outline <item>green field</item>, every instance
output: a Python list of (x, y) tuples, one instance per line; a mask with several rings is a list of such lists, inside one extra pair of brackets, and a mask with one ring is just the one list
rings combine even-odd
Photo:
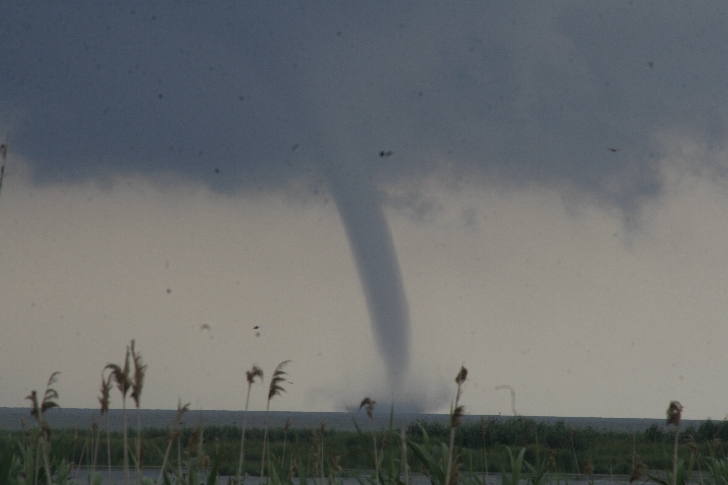
[[(638, 463), (645, 463), (644, 471), (655, 475), (664, 474), (671, 469), (674, 434), (655, 425), (643, 432), (634, 433), (601, 431), (590, 428), (569, 428), (561, 421), (551, 424), (519, 417), (508, 420), (494, 419), (460, 425), (454, 429), (454, 452), (457, 457), (459, 482), (467, 481), (470, 474), (513, 472), (513, 466), (508, 454), (510, 448), (514, 459), (524, 450), (522, 467), (524, 477), (534, 475), (532, 468), (544, 467), (549, 479), (555, 481), (562, 475), (573, 474), (630, 475)], [(268, 430), (267, 438), (271, 467), (266, 471), (286, 479), (294, 466), (293, 477), (320, 477), (323, 465), (324, 476), (336, 478), (372, 474), (374, 467), (374, 444), (376, 440), (380, 472), (403, 477), (403, 435), (406, 448), (408, 473), (429, 474), (431, 465), (413, 450), (418, 445), (444, 464), (448, 452), (449, 426), (438, 423), (412, 423), (405, 429), (369, 430), (366, 417), (359, 432), (320, 429), (278, 428)], [(207, 429), (185, 428), (174, 434), (171, 429), (143, 429), (140, 436), (142, 467), (161, 467), (170, 437), (172, 443), (168, 468), (171, 481), (180, 470), (186, 471), (194, 464), (209, 474), (216, 460), (218, 475), (235, 475), (239, 460), (241, 429), (236, 427), (212, 427)], [(123, 467), (123, 433), (116, 432), (106, 433), (103, 429), (91, 430), (58, 429), (50, 431), (49, 448), (51, 474), (56, 475), (66, 467), (77, 466), (103, 474), (108, 464), (108, 450), (114, 467)], [(725, 442), (728, 438), (728, 422), (705, 421), (699, 428), (687, 428), (679, 432), (678, 457), (689, 463), (692, 457), (700, 462), (701, 471), (707, 472), (726, 457)], [(6, 474), (0, 483), (34, 483), (24, 479), (25, 467), (39, 445), (39, 428), (0, 434), (1, 472)], [(259, 476), (265, 430), (255, 428), (246, 431), (244, 474)], [(38, 483), (45, 483), (42, 463), (35, 463), (32, 468), (39, 468)], [(130, 429), (128, 439), (132, 444), (136, 439), (136, 432)], [(132, 449), (131, 468), (136, 463)]]
[[(31, 402), (29, 422), (34, 423), (22, 430), (0, 433), (0, 485), (66, 485), (75, 470), (84, 469), (91, 485), (100, 485), (110, 467), (123, 467), (125, 485), (185, 485), (216, 484), (220, 476), (230, 476), (230, 484), (243, 483), (246, 476), (260, 476), (267, 484), (340, 484), (345, 477), (356, 477), (364, 485), (411, 485), (413, 476), (426, 476), (433, 485), (485, 485), (484, 477), (500, 476), (502, 485), (565, 483), (576, 475), (581, 482), (593, 483), (596, 475), (630, 477), (631, 482), (643, 483), (649, 481), (663, 485), (728, 485), (728, 462), (724, 443), (728, 438), (728, 421), (704, 421), (697, 427), (680, 428), (682, 407), (677, 401), (668, 404), (666, 427), (654, 425), (642, 432), (620, 432), (568, 426), (563, 422), (539, 422), (522, 417), (461, 423), (465, 408), (461, 403), (468, 370), (461, 368), (455, 379), (452, 410), (448, 422), (414, 422), (397, 429), (391, 424), (385, 429), (374, 427), (375, 402), (366, 397), (359, 406), (367, 412), (354, 431), (327, 430), (324, 424), (314, 429), (290, 427), (277, 428), (215, 427), (183, 428), (181, 419), (190, 406), (179, 404), (176, 417), (168, 429), (139, 429), (140, 401), (146, 368), (131, 341), (124, 365), (106, 365), (101, 388), (101, 422), (90, 429), (51, 429), (45, 416), (58, 406), (58, 395), (53, 387), (58, 373), (52, 374), (43, 394), (34, 391), (26, 398)], [(121, 392), (124, 412), (124, 432), (110, 432), (107, 427), (109, 398), (114, 386)], [(273, 371), (268, 388), (267, 403), (284, 392), (286, 360)], [(251, 388), (262, 381), (262, 371), (254, 365), (247, 373), (246, 415)], [(142, 477), (142, 466), (160, 469), (158, 481)], [(137, 409), (127, 409), (128, 394)]]
[[(585, 428), (569, 428), (561, 421), (552, 425), (520, 417), (508, 420), (484, 420), (481, 424), (469, 423), (455, 429), (455, 444), (461, 456), (461, 470), (483, 472), (487, 470), (494, 473), (509, 469), (507, 446), (516, 451), (525, 448), (525, 461), (536, 462), (540, 456), (549, 458), (553, 472), (569, 474), (583, 473), (584, 463), (589, 459), (595, 474), (630, 475), (633, 465), (633, 453), (637, 453), (650, 470), (669, 469), (674, 436), (655, 425), (641, 433), (609, 432)], [(323, 443), (325, 467), (337, 456), (344, 471), (360, 471), (373, 469), (370, 457), (374, 439), (365, 421), (360, 432), (312, 429), (289, 428), (286, 432), (282, 427), (269, 430), (268, 439), (272, 456), (287, 463), (294, 457), (299, 465), (311, 462)], [(728, 422), (705, 421), (698, 429), (690, 428), (680, 431), (679, 455), (687, 460), (692, 453), (687, 443), (692, 435), (702, 457), (724, 457), (728, 438)], [(213, 427), (202, 430), (202, 450), (207, 457), (220, 453), (220, 475), (235, 474), (240, 446), (241, 429), (234, 427)], [(51, 456), (56, 460), (78, 463), (85, 468), (91, 466), (91, 430), (58, 429), (51, 432)], [(162, 429), (144, 429), (141, 434), (144, 466), (161, 466), (170, 430)], [(405, 430), (407, 443), (423, 443), (422, 425), (432, 444), (438, 442), (447, 444), (449, 429), (444, 424), (411, 423)], [(259, 475), (264, 429), (248, 429), (246, 433), (246, 471), (252, 475)], [(18, 454), (21, 443), (32, 444), (36, 430), (0, 433), (0, 451)], [(384, 454), (401, 460), (401, 429), (376, 431), (377, 443), (383, 443)], [(191, 442), (199, 441), (199, 429), (185, 428), (181, 432), (179, 439), (183, 461), (189, 458)], [(112, 466), (123, 466), (123, 438), (120, 432), (110, 432)], [(96, 468), (102, 470), (107, 464), (106, 433), (99, 429), (99, 450)], [(409, 466), (420, 472), (423, 465), (410, 453)], [(131, 430), (129, 436), (133, 442), (137, 434)], [(176, 441), (172, 453), (177, 456)]]

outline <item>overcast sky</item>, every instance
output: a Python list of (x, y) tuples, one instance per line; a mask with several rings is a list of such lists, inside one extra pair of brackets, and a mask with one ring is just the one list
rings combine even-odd
[[(697, 2), (364, 2), (239, 3), (109, 2), (100, 5), (9, 2), (0, 19), (0, 135), (9, 146), (0, 201), (0, 406), (23, 406), (29, 390), (42, 388), (51, 372), (62, 371), (57, 387), (63, 407), (95, 407), (102, 367), (121, 362), (132, 338), (149, 366), (141, 406), (173, 409), (179, 398), (203, 409), (240, 409), (244, 404), (245, 370), (257, 363), (269, 378), (278, 362), (291, 359), (286, 393), (271, 405), (276, 410), (341, 411), (369, 396), (420, 411), (447, 412), (461, 364), (471, 371), (463, 400), (470, 414), (511, 413), (510, 394), (494, 387), (505, 383), (516, 389), (518, 413), (528, 415), (662, 417), (670, 400), (681, 400), (687, 418), (723, 418), (728, 412), (722, 358), (728, 351), (728, 149), (728, 6), (718, 0)], [(262, 387), (252, 397), (252, 408), (265, 409)]]

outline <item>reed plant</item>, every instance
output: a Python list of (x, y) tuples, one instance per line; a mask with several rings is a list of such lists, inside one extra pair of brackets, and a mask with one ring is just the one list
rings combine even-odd
[(462, 417), (464, 413), (464, 406), (459, 404), (460, 398), (462, 394), (462, 386), (467, 378), (467, 369), (462, 366), (455, 380), (457, 385), (457, 391), (454, 405), (451, 410), (450, 423), (450, 433), (448, 453), (448, 460), (446, 476), (449, 485), (455, 485), (457, 481), (458, 466), (454, 457), (454, 445), (455, 429), (460, 426)]
[(283, 370), (291, 361), (287, 360), (280, 363), (276, 368), (271, 378), (266, 404), (266, 408), (264, 424), (264, 435), (262, 452), (261, 457), (261, 468), (260, 479), (263, 484), (265, 477), (265, 468), (267, 447), (268, 429), (268, 422), (270, 403), (273, 397), (286, 391), (281, 385), (285, 380), (287, 373)]
[(677, 485), (678, 449), (679, 429), (683, 407), (678, 401), (672, 401), (669, 406), (667, 412), (667, 425), (674, 425), (675, 429), (672, 461), (673, 465), (672, 472), (672, 480), (671, 485)]
[(374, 423), (374, 410), (376, 405), (376, 401), (369, 398), (370, 397), (365, 397), (360, 404), (360, 410), (364, 408), (369, 419), (373, 445), (373, 462), (375, 469), (375, 484), (379, 485), (379, 468), (381, 460), (377, 448), (377, 441)]
[(245, 432), (246, 434), (247, 416), (251, 389), (257, 377), (262, 381), (263, 377), (263, 371), (255, 365), (248, 371), (246, 371), (246, 377), (248, 385), (247, 389), (241, 434), (240, 449), (237, 472), (235, 481), (237, 485), (241, 485), (242, 472), (243, 468), (244, 458)]
[(133, 339), (130, 344), (132, 360), (134, 367), (134, 372), (131, 386), (132, 390), (131, 396), (135, 403), (137, 411), (136, 455), (136, 484), (141, 485), (141, 469), (142, 463), (141, 440), (141, 429), (140, 402), (147, 366), (143, 364), (141, 355), (135, 349), (135, 342)]
[[(283, 428), (269, 428), (272, 397), (282, 395), (288, 361), (281, 362), (274, 371), (268, 388), (264, 429), (247, 430), (247, 413), (252, 386), (263, 374), (255, 365), (246, 375), (248, 383), (242, 428), (183, 428), (182, 417), (190, 407), (180, 401), (170, 429), (144, 430), (145, 454), (141, 446), (140, 396), (146, 368), (132, 340), (123, 365), (109, 364), (101, 372), (101, 424), (106, 419), (106, 452), (111, 484), (111, 466), (123, 462), (125, 480), (129, 480), (129, 458), (136, 459), (136, 484), (148, 484), (140, 475), (143, 456), (150, 466), (161, 466), (157, 485), (216, 485), (219, 473), (236, 473), (229, 483), (244, 484), (244, 446), (260, 449), (261, 483), (292, 485), (297, 473), (299, 485), (341, 485), (343, 475), (358, 470), (361, 485), (412, 485), (408, 457), (412, 452), (414, 468), (422, 471), (433, 485), (487, 485), (489, 470), (501, 474), (502, 485), (545, 485), (562, 482), (563, 473), (581, 472), (588, 485), (596, 481), (596, 473), (631, 473), (630, 483), (650, 481), (658, 485), (728, 485), (728, 464), (725, 445), (717, 438), (728, 434), (728, 422), (681, 429), (682, 406), (677, 402), (670, 403), (665, 427), (652, 427), (643, 432), (625, 433), (598, 431), (588, 428), (570, 429), (562, 422), (550, 424), (519, 416), (503, 419), (495, 417), (475, 423), (465, 423), (462, 402), (468, 371), (462, 366), (455, 379), (457, 387), (446, 424), (421, 422), (395, 432), (393, 408), (390, 412), (389, 429), (376, 430), (374, 419), (376, 401), (366, 397), (358, 407), (367, 411), (370, 429), (365, 433), (355, 424), (357, 434), (328, 430), (323, 422), (317, 429), (300, 430), (291, 427), (289, 419)], [(89, 485), (100, 485), (103, 470), (96, 474), (103, 432), (98, 426), (76, 430), (53, 430), (53, 440), (45, 417), (48, 410), (58, 406), (58, 394), (54, 388), (59, 373), (53, 373), (42, 394), (32, 391), (27, 397), (36, 426), (0, 436), (0, 485), (66, 485), (79, 478), (72, 472), (85, 465), (89, 471)], [(122, 394), (123, 433), (111, 432), (109, 424), (110, 393), (115, 383)], [(125, 397), (130, 391), (137, 408), (136, 453), (129, 450)], [(462, 476), (459, 470), (469, 457), (470, 473)], [(177, 464), (170, 458), (175, 441), (177, 445)]]
[(119, 390), (122, 396), (123, 432), (123, 440), (124, 452), (123, 456), (124, 466), (125, 485), (130, 485), (129, 466), (128, 439), (127, 427), (126, 398), (128, 393), (133, 383), (130, 374), (130, 365), (129, 361), (130, 355), (130, 347), (127, 345), (125, 359), (123, 367), (113, 363), (107, 364), (105, 368), (111, 370), (111, 375)]
[(415, 454), (425, 466), (432, 485), (455, 485), (458, 479), (459, 457), (455, 449), (455, 429), (461, 425), (465, 407), (459, 403), (463, 391), (462, 387), (467, 379), (467, 369), (462, 365), (455, 379), (457, 387), (455, 399), (451, 409), (449, 423), (448, 444), (441, 443), (431, 447), (429, 437), (424, 427), (420, 425), (424, 440), (424, 447), (411, 442), (410, 446)]
[[(59, 407), (57, 401), (59, 396), (56, 390), (51, 387), (55, 383), (60, 372), (53, 372), (47, 383), (42, 400), (39, 405), (37, 392), (33, 389), (26, 399), (31, 401), (31, 416), (36, 420), (38, 433), (37, 444), (36, 449), (40, 448), (43, 460), (43, 464), (48, 485), (52, 485), (52, 478), (50, 460), (50, 443), (51, 429), (44, 417), (45, 413), (50, 409)], [(36, 464), (34, 484), (38, 484), (38, 474), (39, 468)]]
[[(183, 405), (180, 398), (177, 408), (177, 412), (173, 421), (170, 431), (167, 436), (167, 442), (159, 477), (157, 481), (158, 485), (162, 485), (164, 475), (165, 475), (169, 454), (174, 442), (177, 441), (179, 446), (179, 437), (181, 433), (182, 417), (189, 410), (190, 402)], [(181, 463), (181, 458), (179, 460)]]

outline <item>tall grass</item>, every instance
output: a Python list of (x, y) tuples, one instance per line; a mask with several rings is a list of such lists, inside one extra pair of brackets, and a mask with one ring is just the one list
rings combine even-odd
[[(598, 473), (630, 474), (630, 482), (652, 482), (659, 485), (685, 485), (699, 480), (700, 485), (728, 485), (728, 460), (721, 439), (728, 439), (728, 422), (705, 422), (698, 428), (681, 429), (682, 406), (675, 400), (667, 410), (667, 432), (656, 426), (638, 434), (567, 428), (562, 421), (554, 424), (539, 423), (518, 415), (508, 419), (491, 418), (465, 424), (463, 398), (468, 372), (462, 366), (455, 379), (456, 386), (448, 424), (418, 422), (394, 432), (393, 415), (390, 411), (389, 430), (377, 431), (374, 420), (375, 401), (366, 397), (358, 407), (367, 411), (371, 433), (362, 433), (357, 425), (357, 434), (327, 430), (323, 422), (317, 430), (292, 428), (288, 420), (283, 428), (269, 427), (271, 400), (284, 392), (286, 360), (273, 371), (268, 388), (264, 428), (247, 430), (247, 414), (252, 385), (264, 375), (256, 365), (246, 373), (247, 388), (242, 427), (203, 429), (201, 425), (192, 430), (183, 426), (182, 417), (190, 407), (180, 401), (170, 430), (141, 429), (140, 400), (146, 367), (132, 340), (123, 365), (107, 364), (101, 373), (101, 415), (106, 421), (106, 452), (110, 483), (112, 465), (124, 464), (124, 482), (129, 483), (129, 458), (136, 458), (136, 485), (152, 483), (141, 476), (142, 459), (150, 465), (161, 466), (156, 485), (216, 485), (219, 473), (232, 474), (230, 482), (241, 485), (245, 482), (245, 445), (253, 448), (254, 457), (260, 449), (260, 482), (275, 485), (293, 485), (297, 473), (300, 485), (341, 485), (342, 476), (365, 474), (368, 485), (412, 485), (414, 473), (424, 473), (433, 485), (487, 485), (489, 471), (501, 473), (503, 485), (533, 485), (562, 484), (562, 473), (582, 472), (590, 485)], [(58, 394), (54, 388), (59, 373), (53, 373), (42, 395), (33, 390), (27, 397), (36, 426), (17, 435), (0, 434), (0, 485), (68, 485), (72, 462), (89, 467), (89, 485), (100, 485), (102, 474), (95, 474), (101, 437), (100, 428), (53, 431), (53, 441), (44, 413), (58, 405)], [(110, 393), (114, 383), (122, 395), (123, 431), (112, 433), (109, 426)], [(136, 452), (129, 451), (125, 398), (130, 391), (137, 409)], [(460, 473), (467, 462), (471, 473)], [(177, 444), (176, 464), (171, 449)], [(19, 456), (8, 450), (19, 450)]]
[[(26, 399), (31, 401), (31, 416), (36, 420), (38, 432), (37, 446), (36, 449), (40, 448), (42, 455), (46, 478), (48, 485), (52, 485), (52, 478), (50, 462), (50, 440), (51, 430), (44, 418), (44, 414), (49, 410), (59, 406), (57, 402), (58, 394), (51, 386), (57, 382), (57, 377), (60, 373), (55, 371), (50, 377), (47, 383), (42, 400), (39, 405), (37, 392), (33, 389)], [(36, 464), (34, 483), (38, 484), (38, 476), (39, 468)]]
[(141, 429), (140, 402), (143, 386), (145, 374), (147, 366), (143, 364), (141, 354), (135, 351), (135, 341), (131, 340), (131, 354), (134, 367), (134, 371), (132, 383), (132, 391), (131, 396), (135, 403), (137, 410), (136, 456), (135, 465), (136, 463), (136, 484), (141, 485), (141, 468), (142, 464), (141, 441)]
[(261, 457), (261, 471), (260, 475), (261, 479), (261, 483), (264, 481), (265, 473), (266, 453), (269, 451), (267, 447), (268, 427), (268, 418), (270, 406), (270, 403), (273, 397), (280, 394), (286, 390), (280, 385), (285, 379), (286, 372), (282, 369), (292, 361), (287, 360), (280, 363), (275, 369), (270, 382), (268, 395), (266, 403), (266, 408), (264, 426), (264, 432), (263, 447)]
[[(107, 453), (108, 473), (108, 480), (111, 484), (111, 451), (110, 428), (108, 413), (110, 402), (110, 394), (112, 386), (112, 380), (113, 376), (111, 372), (110, 372), (105, 376), (106, 367), (102, 372), (101, 377), (101, 389), (100, 387), (101, 394), (98, 399), (100, 404), (100, 413), (101, 417), (106, 416)], [(94, 470), (95, 468), (95, 461), (94, 463)]]
[[(164, 456), (160, 470), (160, 474), (157, 481), (158, 485), (162, 485), (163, 479), (165, 473), (170, 451), (175, 441), (178, 441), (181, 433), (182, 417), (189, 409), (190, 403), (187, 403), (183, 406), (180, 398), (177, 408), (177, 412), (173, 421), (171, 429), (167, 436), (167, 441)], [(181, 457), (177, 458), (181, 461)]]
[(256, 378), (259, 378), (262, 382), (263, 376), (263, 371), (255, 365), (248, 371), (246, 371), (246, 377), (248, 385), (247, 389), (242, 428), (240, 444), (240, 450), (237, 473), (236, 474), (236, 484), (240, 485), (241, 481), (244, 459), (244, 454), (245, 436), (247, 421), (247, 415), (251, 389)]
[(373, 444), (373, 452), (375, 472), (375, 481), (376, 485), (379, 485), (379, 472), (380, 458), (377, 449), (377, 441), (374, 423), (374, 412), (376, 401), (366, 397), (361, 402), (359, 409), (365, 408), (367, 416), (369, 417)]
[(673, 465), (672, 472), (672, 481), (671, 485), (677, 485), (678, 449), (679, 429), (682, 411), (683, 409), (682, 405), (677, 401), (672, 401), (669, 406), (667, 412), (667, 425), (673, 424), (675, 428), (672, 461)]
[(113, 363), (107, 364), (105, 368), (110, 370), (113, 378), (122, 396), (123, 421), (124, 465), (125, 485), (130, 485), (129, 466), (128, 439), (127, 426), (126, 403), (126, 397), (133, 383), (130, 374), (130, 363), (129, 365), (130, 349), (127, 345), (125, 359), (123, 367)]

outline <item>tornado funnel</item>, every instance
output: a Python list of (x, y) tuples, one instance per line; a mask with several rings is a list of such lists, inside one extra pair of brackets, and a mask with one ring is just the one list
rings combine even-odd
[(385, 362), (390, 384), (395, 391), (404, 381), (408, 370), (409, 356), (409, 311), (400, 269), (392, 236), (381, 203), (381, 195), (373, 186), (367, 177), (360, 174), (336, 172), (329, 177), (329, 185), (347, 235), (352, 255), (356, 265), (366, 302), (374, 336), (379, 351)]

